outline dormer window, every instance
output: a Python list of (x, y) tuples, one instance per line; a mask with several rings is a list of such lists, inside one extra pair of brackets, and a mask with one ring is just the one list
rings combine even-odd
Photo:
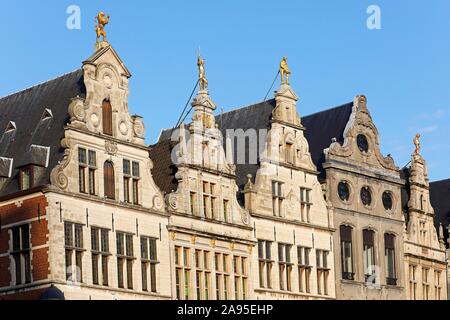
[(19, 186), (20, 190), (27, 190), (33, 187), (33, 168), (30, 164), (30, 166), (24, 167), (19, 170)]
[(5, 129), (5, 133), (11, 132), (16, 130), (16, 125), (14, 121), (10, 121), (7, 126), (6, 131)]
[(45, 120), (53, 118), (53, 113), (51, 109), (47, 108), (46, 108), (43, 113), (41, 120)]
[(108, 135), (112, 136), (113, 135), (112, 124), (112, 108), (111, 104), (109, 100), (105, 99), (103, 102), (102, 107), (102, 111), (103, 129), (103, 134)]

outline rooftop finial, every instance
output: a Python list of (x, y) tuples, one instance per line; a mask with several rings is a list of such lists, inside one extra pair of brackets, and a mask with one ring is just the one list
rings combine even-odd
[(419, 155), (420, 153), (421, 146), (420, 142), (420, 138), (421, 136), (418, 132), (418, 135), (417, 133), (413, 141), (413, 142), (415, 146), (415, 155)]
[[(96, 28), (96, 36), (97, 34), (96, 43), (96, 47), (97, 49), (101, 48), (103, 43), (103, 45), (107, 43), (106, 36), (105, 26), (109, 23), (110, 15), (105, 15), (103, 11), (99, 12), (95, 19), (97, 23)], [(100, 37), (103, 37), (102, 41), (100, 41)]]
[(197, 63), (199, 71), (199, 76), (200, 90), (207, 90), (208, 84), (205, 73), (205, 60), (201, 58), (200, 52), (200, 48), (199, 46), (198, 53), (198, 61)]
[(284, 56), (281, 61), (280, 65), (281, 83), (282, 85), (285, 84), (289, 85), (289, 77), (291, 73), (288, 66), (287, 61), (288, 57)]

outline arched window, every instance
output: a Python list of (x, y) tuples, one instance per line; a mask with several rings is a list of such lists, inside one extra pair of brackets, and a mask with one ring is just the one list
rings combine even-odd
[(111, 104), (109, 100), (105, 99), (103, 102), (102, 109), (103, 130), (103, 133), (107, 135), (113, 135), (112, 128), (112, 109)]
[(375, 235), (374, 231), (366, 229), (363, 232), (363, 248), (364, 266), (364, 270), (365, 278), (366, 282), (375, 283), (376, 281), (376, 275), (375, 271), (376, 266), (375, 255), (374, 239)]
[(114, 170), (113, 163), (107, 160), (104, 164), (104, 193), (106, 198), (110, 199), (115, 200), (115, 183)]
[(352, 239), (352, 228), (349, 226), (342, 225), (340, 228), (341, 252), (342, 274), (342, 278), (346, 280), (354, 280), (353, 263), (352, 248), (353, 250)]
[(386, 283), (389, 285), (397, 285), (396, 267), (395, 265), (396, 261), (395, 256), (395, 235), (391, 234), (386, 234), (384, 236), (385, 246), (385, 250), (386, 272)]

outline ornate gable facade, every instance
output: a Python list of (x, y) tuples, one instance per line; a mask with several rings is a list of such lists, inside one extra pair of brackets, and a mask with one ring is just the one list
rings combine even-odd
[[(403, 254), (402, 240), (404, 227), (401, 198), (401, 192), (403, 184), (399, 171), (390, 155), (385, 157), (381, 154), (379, 135), (368, 110), (366, 96), (357, 96), (354, 101), (352, 111), (343, 132), (343, 137), (333, 137), (329, 148), (324, 150), (325, 159), (323, 165), (326, 175), (325, 185), (327, 198), (335, 209), (335, 242), (342, 250), (336, 250), (337, 294), (338, 299), (402, 299), (404, 295), (404, 275), (402, 266)], [(386, 255), (387, 249), (392, 255)]]
[(312, 161), (301, 120), (296, 108), (297, 96), (289, 84), (284, 83), (275, 95), (275, 105), (269, 130), (257, 172), (255, 179), (250, 175), (244, 189), (245, 201), (245, 208), (249, 210), (254, 222), (254, 230), (258, 243), (258, 250), (253, 253), (253, 261), (259, 261), (258, 266), (253, 266), (258, 269), (259, 277), (254, 276), (255, 292), (257, 299), (335, 299), (333, 232), (333, 210), (324, 199), (322, 189), (317, 177), (318, 173)]
[(443, 225), (439, 224), (439, 232), (437, 232), (435, 225), (435, 213), (430, 200), (430, 186), (428, 176), (428, 171), (426, 162), (419, 153), (420, 148), (412, 156), (411, 165), (408, 171), (408, 193), (409, 199), (407, 203), (407, 223), (404, 236), (405, 268), (408, 284), (407, 296), (409, 300), (447, 300), (446, 275), (446, 257)]

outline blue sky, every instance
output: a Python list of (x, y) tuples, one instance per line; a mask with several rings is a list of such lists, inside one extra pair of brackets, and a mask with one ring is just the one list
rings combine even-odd
[[(147, 143), (155, 143), (161, 128), (174, 126), (197, 79), (196, 57), (198, 45), (206, 59), (210, 93), (218, 106), (227, 110), (257, 102), (263, 99), (277, 71), (280, 58), (286, 54), (293, 73), (291, 83), (300, 98), (298, 109), (301, 116), (352, 101), (354, 96), (361, 93), (367, 95), (370, 111), (381, 135), (381, 146), (384, 154), (391, 153), (400, 168), (407, 164), (413, 150), (412, 139), (416, 132), (422, 132), (423, 156), (427, 159), (431, 180), (450, 178), (450, 0), (383, 1), (379, 0), (239, 1), (235, 0), (209, 1), (114, 1), (80, 0), (8, 1), (2, 0), (0, 14), (1, 61), (0, 96), (5, 95), (79, 68), (82, 61), (93, 53), (94, 36), (94, 17), (100, 9), (112, 15), (108, 29), (109, 40), (133, 74), (130, 84), (130, 111), (144, 116), (147, 130)], [(378, 5), (381, 9), (382, 30), (369, 30), (366, 26), (368, 5)], [(66, 27), (67, 7), (73, 4), (81, 7), (81, 30), (70, 30)]]

